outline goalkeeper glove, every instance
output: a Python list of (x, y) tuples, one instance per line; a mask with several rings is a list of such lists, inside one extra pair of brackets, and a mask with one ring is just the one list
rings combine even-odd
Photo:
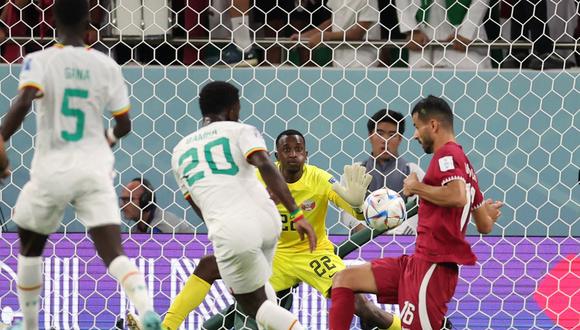
[(344, 167), (344, 171), (342, 183), (335, 182), (331, 188), (344, 200), (352, 206), (355, 210), (360, 211), (362, 207), (367, 191), (368, 186), (372, 180), (372, 176), (366, 173), (366, 168), (360, 165), (347, 165)]

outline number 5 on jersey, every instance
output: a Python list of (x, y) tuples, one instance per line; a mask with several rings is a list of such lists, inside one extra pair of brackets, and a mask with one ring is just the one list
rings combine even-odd
[[(212, 174), (235, 175), (239, 172), (239, 168), (233, 159), (231, 152), (230, 142), (228, 138), (222, 137), (207, 143), (203, 148), (203, 154)], [(193, 172), (200, 163), (198, 151), (198, 148), (191, 148), (184, 153), (179, 159), (179, 166), (189, 159), (190, 163), (183, 170), (183, 175), (190, 187), (196, 182), (204, 178), (205, 174), (204, 171)], [(229, 167), (219, 169), (215, 161), (214, 152), (219, 146)]]
[(83, 138), (84, 134), (85, 118), (85, 113), (81, 109), (71, 108), (70, 103), (70, 98), (76, 98), (87, 99), (89, 95), (88, 90), (80, 89), (65, 89), (63, 97), (63, 101), (61, 107), (61, 112), (63, 116), (68, 117), (74, 117), (76, 120), (75, 128), (74, 132), (71, 132), (64, 130), (61, 131), (61, 138), (66, 141), (70, 142), (74, 142), (78, 141)]

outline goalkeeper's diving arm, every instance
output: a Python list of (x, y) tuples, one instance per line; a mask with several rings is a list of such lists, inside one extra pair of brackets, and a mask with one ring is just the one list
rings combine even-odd
[[(376, 230), (366, 227), (365, 228), (349, 236), (350, 237), (337, 246), (335, 248), (335, 253), (341, 258), (345, 257), (356, 249), (360, 248), (374, 238), (389, 230), (387, 228)], [(406, 203), (407, 216), (408, 218), (412, 217), (416, 215), (418, 211), (417, 200), (413, 199)]]

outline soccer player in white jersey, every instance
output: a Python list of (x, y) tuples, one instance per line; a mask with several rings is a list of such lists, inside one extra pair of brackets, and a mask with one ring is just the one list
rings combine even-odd
[(272, 262), (275, 249), (281, 230), (281, 224), (276, 206), (254, 173), (256, 167), (269, 189), (287, 209), (301, 239), (308, 235), (311, 252), (316, 248), (316, 236), (312, 227), (306, 220), (289, 191), (286, 183), (268, 155), (263, 138), (255, 127), (239, 123), (240, 103), (237, 88), (227, 82), (217, 81), (208, 84), (201, 89), (199, 100), (204, 126), (180, 141), (173, 151), (172, 166), (177, 181), (186, 199), (199, 216), (204, 220), (208, 230), (208, 237), (212, 241), (219, 272), (225, 284), (246, 313), (257, 321), (259, 327), (274, 330), (303, 329), (294, 315), (277, 304), (274, 290), (268, 281), (272, 272)]
[[(31, 180), (23, 187), (16, 204), (13, 220), (17, 224), (20, 238), (20, 251), (17, 274), (18, 296), (23, 315), (23, 323), (13, 328), (38, 329), (39, 296), (42, 285), (42, 252), (49, 235), (59, 227), (65, 207), (71, 202), (80, 220), (87, 226), (97, 251), (113, 277), (117, 279), (141, 316), (142, 326), (146, 329), (161, 329), (160, 317), (153, 311), (153, 302), (147, 292), (144, 277), (132, 261), (125, 256), (121, 245), (120, 228), (120, 215), (112, 179), (114, 158), (111, 148), (118, 138), (125, 136), (132, 129), (128, 111), (130, 106), (127, 89), (119, 66), (110, 58), (83, 45), (83, 36), (88, 25), (89, 7), (87, 0), (56, 0), (53, 7), (60, 44), (26, 56), (23, 62), (18, 94), (2, 124), (1, 135), (6, 142), (21, 125), (33, 102), (36, 107), (37, 133), (35, 153), (31, 166)], [(106, 109), (112, 111), (116, 124), (114, 129), (103, 130), (103, 113)]]

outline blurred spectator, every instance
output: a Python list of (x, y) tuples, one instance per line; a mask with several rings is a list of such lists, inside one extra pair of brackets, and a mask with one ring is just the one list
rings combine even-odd
[[(406, 38), (406, 34), (401, 33), (399, 26), (397, 15), (397, 10), (395, 0), (378, 0), (378, 4), (380, 13), (381, 40), (386, 40), (390, 42), (394, 41), (403, 40)], [(402, 49), (396, 48), (391, 48), (383, 47), (380, 51), (379, 57), (381, 66), (389, 67), (393, 65), (398, 66), (402, 66), (401, 60), (403, 59)]]
[[(576, 40), (580, 40), (580, 2), (578, 2), (577, 10), (577, 14), (576, 27), (573, 36), (575, 41)], [(578, 43), (575, 51), (576, 65), (580, 67), (580, 46)]]
[[(262, 32), (264, 37), (271, 38), (280, 38), (289, 37), (292, 33), (288, 30), (291, 29), (290, 22), (290, 13), (296, 8), (295, 1), (283, 1), (261, 0), (256, 0), (253, 9), (253, 15), (254, 21), (262, 23), (256, 32)], [(281, 47), (279, 46), (273, 45), (271, 46), (265, 46), (265, 59), (268, 64), (281, 64)]]
[(178, 49), (165, 40), (167, 36), (171, 37), (174, 28), (170, 23), (173, 11), (183, 12), (184, 3), (178, 1), (172, 2), (164, 0), (131, 1), (109, 0), (111, 4), (107, 7), (110, 12), (110, 33), (114, 36), (137, 39), (138, 43), (131, 42), (123, 40), (112, 47), (113, 56), (119, 64), (136, 63), (170, 65), (178, 60)]
[[(208, 14), (209, 0), (173, 0), (172, 2), (174, 10), (178, 13), (178, 26), (174, 30), (174, 35), (183, 37), (187, 36), (189, 38), (207, 38), (209, 35), (206, 22)], [(198, 45), (194, 45), (187, 43), (179, 48), (181, 62), (185, 65), (189, 65), (196, 64), (200, 60), (201, 54), (203, 48)]]
[(160, 209), (156, 203), (154, 188), (148, 180), (140, 178), (135, 178), (127, 183), (120, 194), (120, 207), (124, 217), (129, 221), (136, 222), (131, 227), (131, 232), (136, 233), (193, 233), (194, 231), (191, 225), (171, 212)]
[[(368, 193), (386, 187), (402, 194), (403, 180), (412, 172), (416, 172), (420, 181), (424, 177), (425, 173), (417, 164), (410, 162), (399, 156), (399, 147), (403, 138), (405, 130), (405, 122), (404, 117), (401, 113), (391, 110), (383, 109), (374, 114), (367, 122), (367, 127), (369, 139), (371, 146), (371, 155), (365, 160), (361, 164), (366, 167), (367, 172), (372, 176), (372, 180), (368, 188)], [(340, 217), (341, 222), (349, 228), (358, 231), (364, 228), (364, 225), (359, 221), (343, 211)], [(394, 233), (401, 234), (415, 234), (416, 219), (410, 220), (406, 220), (406, 225), (402, 225), (394, 229)]]
[(348, 41), (374, 41), (380, 39), (379, 14), (377, 0), (328, 0), (327, 5), (332, 12), (332, 18), (328, 19), (316, 27), (305, 32), (292, 35), (291, 39), (307, 43), (310, 48), (313, 49), (325, 41), (343, 41), (344, 43), (333, 50), (333, 65), (336, 67), (370, 67), (378, 65), (378, 48), (373, 45), (369, 45), (353, 46), (348, 44)]
[[(578, 21), (580, 17), (578, 12), (580, 7), (580, 1), (570, 0), (562, 0), (558, 1), (547, 1), (548, 25), (551, 39), (555, 42), (572, 43), (579, 38), (573, 36), (578, 27)], [(573, 49), (554, 49), (558, 56), (566, 62), (566, 67), (577, 65)]]
[[(12, 1), (5, 1), (0, 14), (0, 41), (4, 41), (7, 36), (22, 37), (27, 37), (34, 36), (50, 40), (54, 39), (54, 19), (52, 13), (52, 7), (54, 0), (14, 0)], [(85, 41), (89, 45), (96, 46), (95, 42), (98, 41), (99, 29), (107, 15), (105, 8), (109, 0), (90, 0), (91, 9), (90, 13), (91, 17), (91, 29), (88, 30)], [(2, 45), (2, 57), (5, 62), (19, 62), (28, 53), (38, 50), (42, 48), (41, 44), (34, 42), (28, 42), (23, 46), (10, 41), (5, 41)], [(99, 50), (106, 51), (104, 45), (100, 44)]]
[[(409, 56), (409, 68), (429, 68), (438, 67), (464, 69), (483, 69), (491, 67), (487, 48), (476, 49), (468, 47), (476, 38), (487, 40), (485, 30), (482, 26), (484, 17), (488, 10), (489, 0), (460, 0), (456, 1), (438, 0), (396, 0), (401, 32), (406, 33), (409, 41), (407, 46), (410, 51)], [(426, 47), (431, 41), (443, 43), (446, 47)]]
[[(257, 33), (267, 38), (288, 38), (294, 34), (304, 30), (313, 28), (325, 21), (331, 17), (331, 13), (325, 5), (323, 0), (309, 0), (281, 1), (275, 2), (267, 0), (257, 0), (253, 12), (253, 16), (254, 20), (258, 26)], [(280, 64), (282, 61), (282, 47), (273, 45), (264, 47), (266, 51), (265, 61), (269, 64)], [(314, 60), (306, 49), (298, 47), (298, 65), (309, 65), (315, 63), (308, 60)]]
[(510, 31), (512, 41), (525, 41), (532, 42), (531, 55), (529, 49), (514, 49), (508, 58), (501, 67), (512, 68), (529, 67), (535, 69), (550, 69), (563, 68), (565, 63), (562, 58), (554, 52), (554, 41), (550, 35), (550, 28), (547, 23), (547, 9), (546, 0), (504, 0), (511, 8), (510, 22), (511, 20)]
[[(220, 64), (221, 63), (231, 66), (254, 66), (258, 64), (257, 49), (254, 45), (254, 31), (251, 30), (249, 17), (250, 11), (250, 0), (230, 0), (227, 12), (231, 26), (232, 44), (222, 49), (217, 56), (208, 57), (205, 62), (208, 65)], [(223, 7), (219, 3), (217, 7)], [(223, 16), (220, 22), (224, 22)], [(222, 0), (213, 0), (217, 2)]]

